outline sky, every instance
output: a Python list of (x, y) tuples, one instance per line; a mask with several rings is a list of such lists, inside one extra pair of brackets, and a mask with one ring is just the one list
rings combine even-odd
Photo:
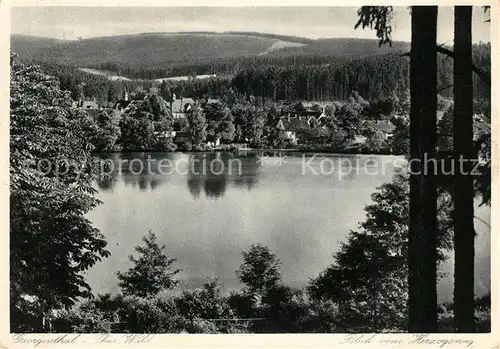
[[(209, 31), (253, 31), (316, 38), (352, 37), (359, 38), (375, 38), (375, 31), (354, 29), (357, 18), (357, 7), (13, 7), (11, 14), (11, 33), (75, 40), (79, 37), (85, 38), (103, 36), (134, 34), (149, 32)], [(392, 36), (395, 41), (410, 41), (410, 16), (408, 7), (395, 7)], [(451, 44), (453, 39), (453, 6), (439, 7), (438, 28), (438, 43)], [(473, 27), (472, 36), (474, 42), (490, 41), (490, 24), (485, 22), (486, 16), (481, 7), (475, 7), (473, 13)]]

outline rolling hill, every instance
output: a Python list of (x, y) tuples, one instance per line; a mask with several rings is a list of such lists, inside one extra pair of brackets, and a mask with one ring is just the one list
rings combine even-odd
[(55, 45), (65, 42), (65, 40), (61, 40), (52, 38), (41, 37), (24, 35), (11, 35), (11, 50), (18, 54), (22, 57), (31, 56), (40, 50), (44, 50)]
[(80, 67), (91, 66), (105, 62), (110, 62), (127, 65), (135, 63), (148, 66), (157, 66), (163, 64), (173, 64), (177, 63), (190, 64), (224, 58), (249, 57), (267, 54), (279, 56), (310, 55), (328, 55), (357, 57), (403, 51), (408, 49), (410, 43), (400, 42), (394, 42), (392, 49), (387, 46), (379, 47), (377, 40), (339, 38), (341, 39), (320, 39), (316, 40), (261, 33), (241, 32), (212, 33), (208, 32), (198, 33), (146, 33), (142, 34), (92, 38), (88, 39), (67, 41), (61, 40), (20, 35), (11, 35), (11, 48), (21, 56), (47, 61), (55, 61), (75, 64)]
[[(44, 61), (55, 61), (61, 63), (69, 63), (81, 67), (90, 66), (104, 62), (111, 62), (121, 65), (139, 64), (147, 66), (155, 66), (163, 64), (192, 63), (221, 58), (255, 56), (264, 51), (280, 40), (279, 39), (245, 35), (221, 34), (183, 34), (179, 33), (171, 34), (152, 33), (146, 34), (93, 38), (89, 39), (51, 43), (44, 39), (39, 42), (32, 37), (28, 41), (25, 37), (13, 36), (11, 40), (13, 49), (22, 48), (20, 55)], [(32, 50), (26, 50), (26, 42), (34, 42)]]
[(317, 39), (306, 45), (290, 47), (284, 47), (279, 50), (274, 50), (270, 55), (281, 56), (300, 56), (304, 55), (319, 56), (337, 56), (344, 57), (359, 58), (381, 54), (394, 53), (401, 53), (410, 51), (410, 43), (396, 41), (392, 43), (392, 48), (387, 45), (379, 46), (378, 40), (372, 39), (334, 38), (327, 38), (323, 39)]

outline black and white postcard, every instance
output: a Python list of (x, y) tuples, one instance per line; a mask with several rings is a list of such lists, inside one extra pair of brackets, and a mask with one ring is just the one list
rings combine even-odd
[(1, 348), (82, 346), (215, 347), (229, 346), (290, 347), (374, 346), (379, 347), (479, 348), (499, 346), (495, 275), (495, 220), (491, 213), (498, 211), (498, 104), (498, 3), (405, 3), (381, 6), (359, 3), (185, 4), (65, 2), (0, 3), (4, 33), (1, 136), (2, 146), (2, 315)]

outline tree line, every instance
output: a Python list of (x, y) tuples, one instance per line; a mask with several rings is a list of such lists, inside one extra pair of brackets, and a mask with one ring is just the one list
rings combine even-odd
[(105, 62), (89, 66), (93, 68), (107, 70), (113, 72), (118, 75), (134, 79), (157, 79), (169, 77), (207, 75), (216, 74), (222, 76), (229, 76), (241, 70), (250, 68), (255, 66), (264, 67), (270, 66), (281, 67), (286, 67), (327, 64), (333, 60), (340, 59), (335, 56), (328, 55), (324, 56), (307, 55), (301, 56), (269, 56), (242, 57), (227, 58), (214, 60), (208, 62), (188, 63), (186, 64), (178, 63), (164, 67), (151, 68), (146, 67), (142, 67), (140, 63), (129, 66), (123, 66), (117, 63), (109, 62)]
[[(294, 148), (309, 151), (345, 152), (388, 153), (405, 154), (409, 137), (407, 131), (408, 95), (402, 101), (391, 98), (370, 102), (366, 101), (355, 90), (346, 101), (328, 104), (323, 108), (316, 103), (311, 108), (319, 114), (325, 113), (321, 119), (315, 119), (294, 130), (301, 140), (301, 144), (292, 143), (277, 126), (280, 119), (300, 115), (306, 111), (306, 107), (300, 102), (287, 104), (275, 102), (269, 99), (250, 97), (234, 93), (218, 103), (208, 103), (203, 99), (198, 100), (186, 114), (186, 119), (174, 119), (168, 103), (162, 97), (162, 88), (160, 91), (147, 93), (142, 99), (135, 100), (134, 106), (129, 108), (122, 113), (110, 109), (94, 110), (86, 110), (85, 125), (82, 131), (92, 145), (95, 152), (130, 151), (158, 151), (193, 150), (197, 151), (213, 149), (216, 142), (221, 143), (216, 149), (231, 150), (233, 143), (243, 143), (255, 148), (279, 149)], [(387, 141), (382, 132), (369, 126), (371, 121), (380, 121), (391, 122), (396, 125), (396, 138)], [(185, 142), (176, 144), (173, 132), (184, 132), (189, 137)], [(350, 149), (357, 135), (366, 136), (366, 144)]]
[[(180, 145), (182, 150), (207, 150), (207, 143), (215, 143), (218, 139), (221, 144), (220, 149), (231, 149), (231, 143), (245, 143), (255, 148), (269, 148), (273, 149), (296, 148), (306, 151), (351, 152), (408, 154), (409, 146), (409, 91), (405, 92), (401, 100), (396, 96), (368, 102), (356, 91), (351, 92), (346, 101), (329, 103), (323, 107), (316, 103), (311, 109), (319, 113), (324, 112), (324, 117), (319, 120), (312, 120), (308, 126), (294, 131), (302, 140), (300, 145), (292, 144), (276, 126), (280, 118), (304, 113), (307, 108), (300, 102), (277, 102), (272, 99), (237, 93), (231, 88), (218, 103), (209, 103), (203, 98), (196, 101), (184, 120), (174, 119), (169, 104), (163, 97), (168, 98), (172, 93), (168, 84), (164, 81), (158, 89), (138, 90), (130, 95), (135, 104), (122, 113), (111, 109), (93, 110), (86, 110), (86, 117), (82, 118), (84, 125), (82, 131), (92, 145), (95, 152), (130, 151), (174, 151), (178, 149), (173, 137), (167, 136), (170, 131), (181, 131), (189, 134), (189, 141)], [(369, 126), (368, 121), (379, 121), (392, 122), (396, 127), (393, 138), (387, 141), (381, 132)], [(452, 100), (439, 96), (439, 110), (443, 113), (447, 110), (452, 110)], [(351, 149), (356, 135), (366, 136), (365, 144)], [(450, 137), (449, 127), (443, 127), (442, 134), (443, 142), (447, 142)], [(478, 102), (476, 112), (480, 113), (482, 103)], [(475, 135), (483, 134), (484, 130), (477, 128)]]
[[(352, 91), (356, 91), (367, 100), (376, 100), (396, 96), (400, 98), (409, 87), (409, 62), (407, 58), (396, 54), (385, 54), (356, 59), (341, 57), (314, 57), (316, 56), (239, 58), (234, 62), (225, 60), (219, 68), (202, 71), (177, 72), (181, 75), (190, 75), (194, 77), (189, 81), (168, 81), (169, 90), (179, 96), (198, 98), (205, 97), (224, 97), (231, 88), (241, 94), (286, 101), (307, 100), (323, 101), (346, 100)], [(102, 104), (111, 104), (123, 97), (125, 91), (132, 92), (146, 92), (153, 88), (158, 88), (160, 83), (150, 80), (167, 76), (165, 71), (134, 76), (144, 80), (110, 81), (104, 76), (85, 73), (73, 67), (44, 62), (36, 62), (52, 75), (57, 76), (61, 82), (61, 88), (71, 91), (73, 99), (94, 97)], [(453, 75), (453, 64), (448, 56), (440, 55), (437, 62), (437, 84), (440, 95), (452, 97)], [(473, 46), (473, 62), (483, 71), (490, 71), (490, 43), (480, 43)], [(473, 77), (473, 84), (476, 98), (489, 99), (489, 87), (477, 77)], [(203, 79), (194, 79), (196, 75), (201, 73), (222, 73), (222, 77)], [(101, 70), (117, 71), (118, 67), (113, 63), (102, 63)], [(163, 96), (168, 100), (170, 96)]]
[[(232, 63), (223, 63), (233, 66), (231, 76), (178, 82), (168, 81), (169, 89), (179, 96), (198, 98), (203, 97), (223, 97), (231, 89), (244, 94), (284, 101), (307, 100), (325, 101), (346, 100), (352, 91), (358, 91), (364, 99), (375, 100), (396, 96), (401, 97), (409, 87), (409, 62), (407, 58), (394, 54), (386, 54), (354, 59), (338, 57), (315, 57), (301, 56), (297, 57), (241, 58), (243, 60), (248, 60), (248, 64)], [(62, 88), (71, 91), (74, 100), (81, 96), (94, 97), (101, 103), (111, 103), (121, 98), (125, 90), (130, 91), (147, 91), (153, 87), (158, 87), (159, 83), (147, 80), (159, 77), (165, 77), (164, 73), (142, 76), (145, 80), (119, 81), (109, 81), (103, 76), (88, 74), (73, 67), (40, 62), (43, 68), (60, 79)], [(438, 78), (437, 83), (439, 94), (448, 97), (452, 97), (453, 75), (453, 64), (447, 56), (440, 55), (437, 59)], [(473, 62), (483, 71), (490, 71), (490, 55), (491, 47), (489, 43), (480, 43), (473, 46)], [(489, 95), (489, 87), (475, 76), (472, 81), (477, 98), (487, 99)], [(102, 68), (109, 70), (116, 70), (115, 66), (106, 63)], [(220, 69), (214, 69), (203, 73), (219, 73)], [(191, 72), (185, 75), (196, 75)]]

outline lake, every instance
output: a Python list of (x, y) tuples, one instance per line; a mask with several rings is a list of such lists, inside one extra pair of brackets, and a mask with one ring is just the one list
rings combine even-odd
[[(333, 261), (332, 257), (351, 230), (356, 229), (365, 216), (363, 208), (372, 201), (370, 196), (379, 185), (389, 181), (404, 162), (403, 157), (374, 155), (318, 155), (295, 153), (252, 153), (236, 155), (225, 152), (208, 153), (155, 153), (105, 154), (100, 157), (109, 159), (114, 169), (109, 180), (98, 183), (99, 198), (103, 203), (87, 215), (106, 237), (111, 256), (96, 265), (87, 272), (87, 279), (95, 293), (118, 292), (116, 271), (124, 271), (130, 267), (128, 256), (149, 230), (155, 231), (159, 244), (165, 244), (169, 256), (176, 258), (182, 287), (188, 288), (202, 285), (208, 277), (217, 276), (226, 291), (239, 289), (241, 285), (234, 274), (242, 261), (241, 252), (258, 243), (268, 246), (282, 262), (283, 281), (288, 286), (303, 287)], [(490, 288), (490, 229), (484, 222), (476, 220), (476, 293), (481, 296)], [(449, 275), (439, 283), (439, 301), (452, 300), (452, 288), (453, 258), (442, 267)], [(475, 214), (489, 224), (490, 209), (482, 206)]]

